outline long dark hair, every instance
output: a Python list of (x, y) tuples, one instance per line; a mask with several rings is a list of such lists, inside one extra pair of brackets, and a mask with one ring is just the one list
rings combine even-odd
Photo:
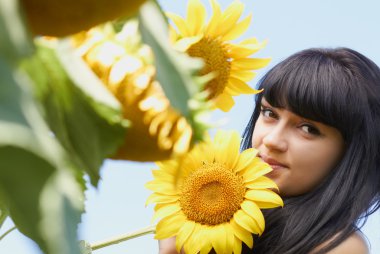
[(334, 170), (313, 190), (300, 196), (284, 198), (285, 208), (265, 210), (266, 224), (266, 230), (260, 238), (255, 239), (253, 251), (246, 249), (242, 253), (262, 253), (281, 254), (308, 253), (325, 243), (318, 253), (325, 253), (338, 245), (350, 235), (361, 227), (367, 216), (379, 209), (380, 203), (380, 70), (376, 64), (358, 52), (347, 48), (335, 49), (308, 49), (295, 54), (276, 65), (260, 80), (259, 87), (265, 90), (256, 97), (256, 106), (243, 135), (242, 150), (251, 147), (252, 134), (260, 112), (261, 101), (263, 97), (273, 106), (289, 110), (305, 118), (321, 122), (336, 128), (341, 132), (345, 143), (345, 154)]

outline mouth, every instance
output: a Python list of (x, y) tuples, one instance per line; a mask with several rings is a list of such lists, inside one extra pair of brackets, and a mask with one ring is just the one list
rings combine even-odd
[(259, 157), (265, 162), (270, 165), (273, 169), (273, 170), (277, 170), (283, 168), (288, 168), (288, 166), (287, 165), (280, 162), (272, 158), (262, 154), (258, 154), (260, 155), (257, 157)]

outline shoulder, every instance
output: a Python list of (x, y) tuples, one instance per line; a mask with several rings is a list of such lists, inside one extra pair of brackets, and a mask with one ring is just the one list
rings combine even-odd
[(368, 245), (363, 235), (359, 232), (355, 232), (335, 248), (328, 252), (328, 254), (368, 254), (370, 253)]

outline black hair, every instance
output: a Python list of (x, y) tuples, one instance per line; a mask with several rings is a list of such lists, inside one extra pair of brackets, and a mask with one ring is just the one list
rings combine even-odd
[(274, 107), (285, 108), (302, 117), (324, 123), (339, 130), (345, 142), (345, 151), (343, 157), (336, 167), (315, 189), (300, 196), (283, 198), (286, 205), (282, 208), (263, 210), (266, 218), (266, 229), (262, 236), (255, 239), (253, 251), (245, 249), (243, 253), (265, 253), (278, 254), (309, 253), (324, 244), (324, 248), (320, 249), (317, 253), (325, 253), (338, 245), (362, 226), (366, 218), (380, 207), (380, 70), (376, 64), (366, 57), (355, 51), (347, 48), (325, 49), (317, 48), (302, 51), (292, 55), (275, 66), (260, 80), (259, 85), (264, 91), (256, 96), (256, 106), (243, 135), (242, 149), (246, 149), (252, 146), (252, 136), (261, 108), (261, 101), (263, 97)]

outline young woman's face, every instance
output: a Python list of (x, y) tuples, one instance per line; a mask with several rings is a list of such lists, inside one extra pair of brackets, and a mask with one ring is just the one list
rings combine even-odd
[(339, 161), (344, 151), (344, 142), (339, 130), (324, 124), (303, 118), (287, 110), (273, 107), (263, 98), (261, 108), (261, 112), (254, 129), (252, 141), (252, 146), (259, 150), (259, 156), (266, 162), (272, 166), (273, 170), (267, 176), (274, 180), (278, 186), (282, 196), (295, 196), (303, 194), (311, 190), (318, 185)]

